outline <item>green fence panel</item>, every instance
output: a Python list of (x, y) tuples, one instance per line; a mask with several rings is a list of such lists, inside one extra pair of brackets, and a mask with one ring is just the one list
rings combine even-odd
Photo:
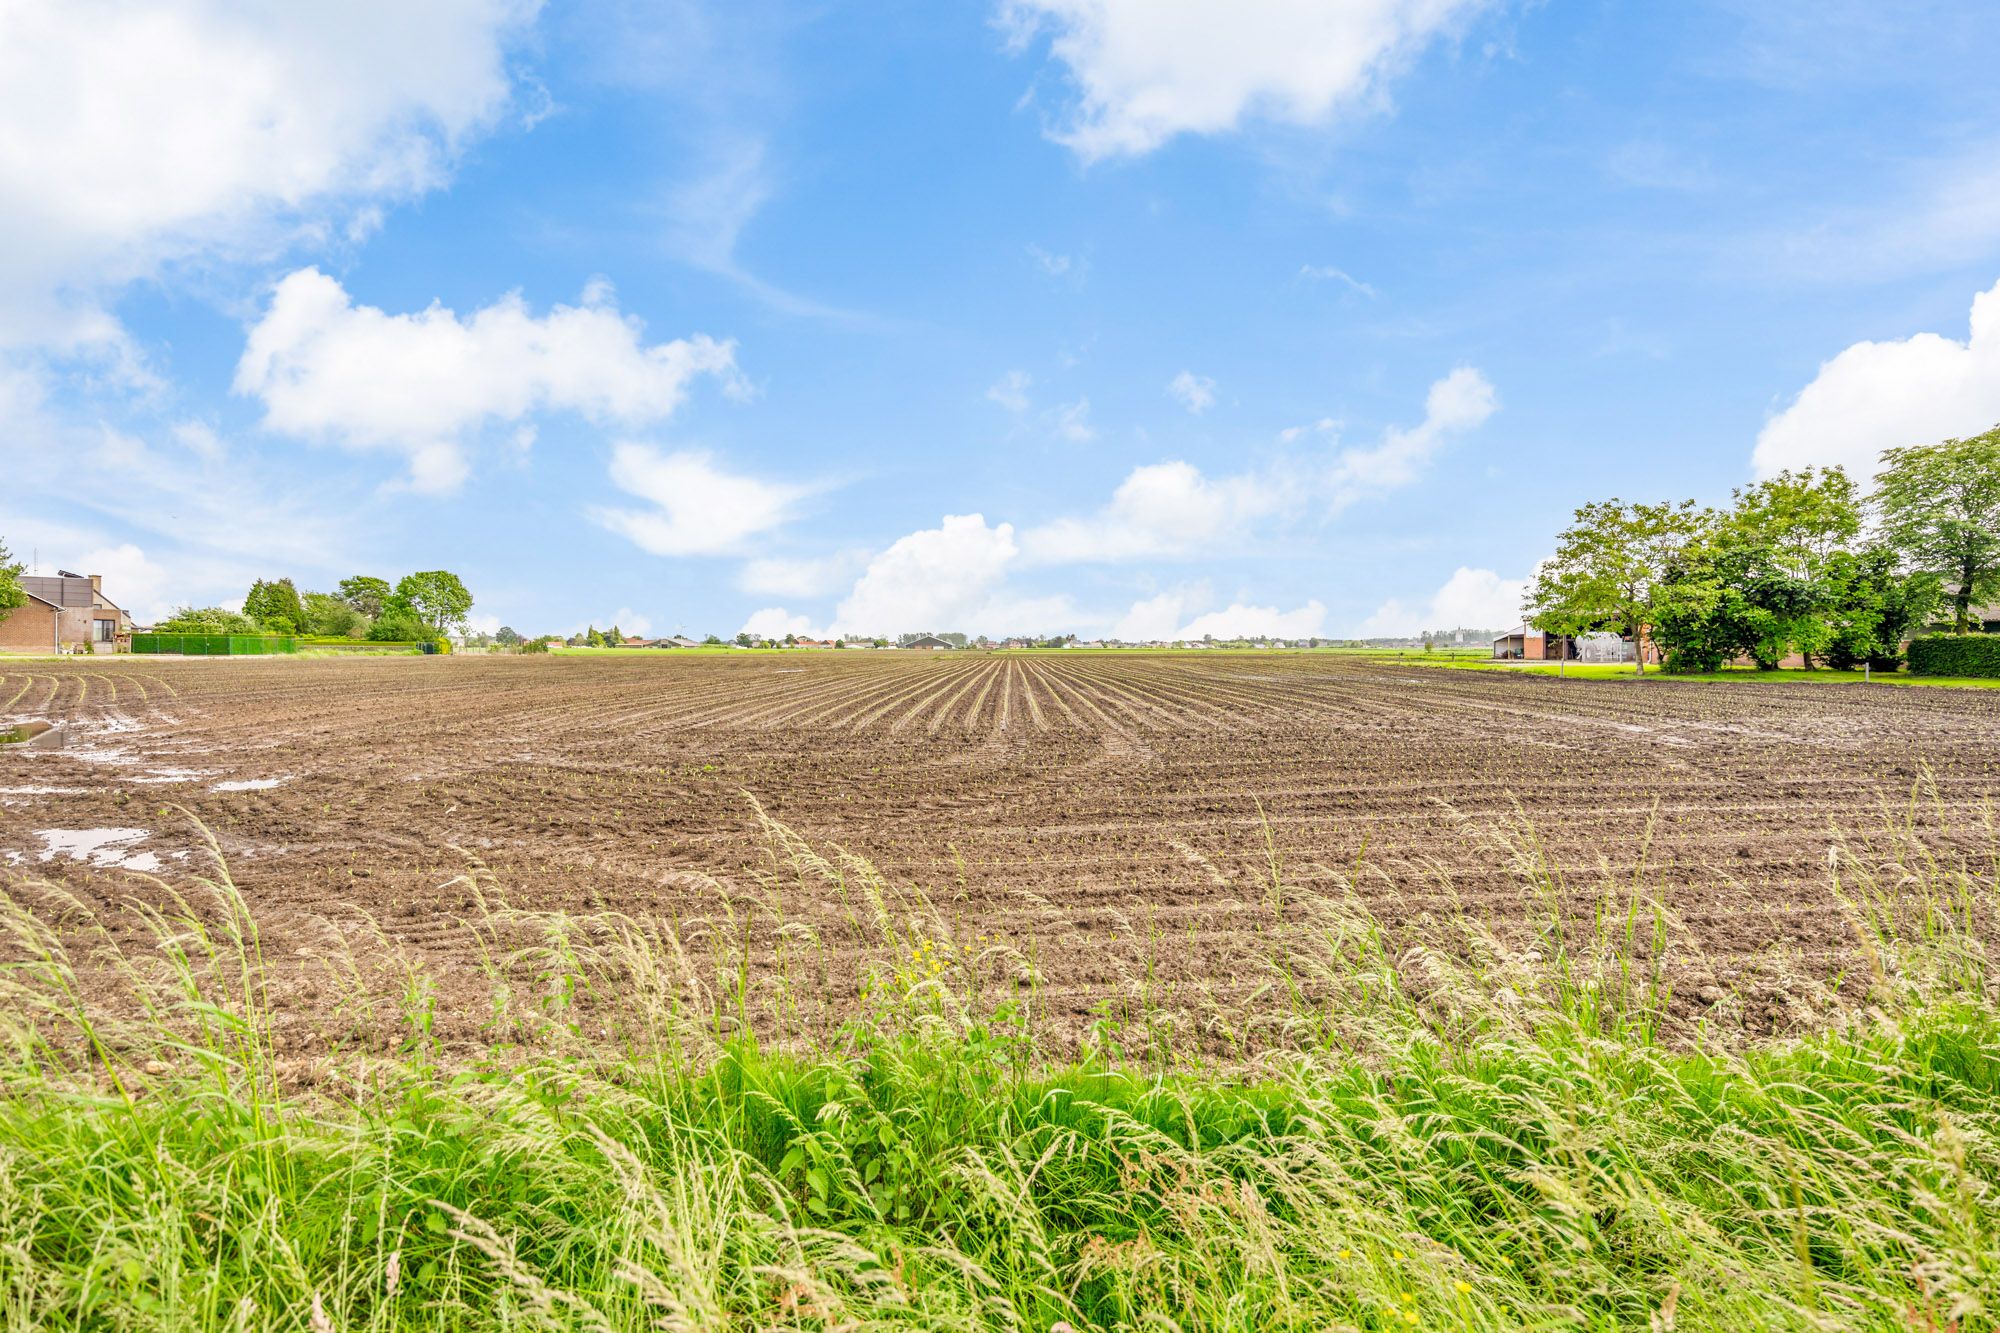
[(132, 635), (131, 651), (136, 654), (233, 655), (293, 654), (298, 652), (297, 638), (289, 636), (156, 633)]

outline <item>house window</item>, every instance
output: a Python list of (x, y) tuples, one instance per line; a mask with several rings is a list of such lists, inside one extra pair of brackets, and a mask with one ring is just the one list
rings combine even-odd
[(97, 619), (93, 623), (95, 641), (101, 643), (109, 643), (115, 641), (116, 633), (116, 621), (109, 619)]

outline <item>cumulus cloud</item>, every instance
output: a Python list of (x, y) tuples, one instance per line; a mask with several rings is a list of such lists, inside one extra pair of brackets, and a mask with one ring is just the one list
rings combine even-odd
[(1193, 610), (1210, 600), (1207, 585), (1199, 584), (1166, 591), (1135, 603), (1111, 625), (1110, 637), (1126, 641), (1172, 641), (1204, 638), (1308, 638), (1322, 635), (1326, 608), (1316, 599), (1290, 611), (1235, 602), (1224, 608), (1193, 615)]
[(1968, 337), (1963, 341), (1927, 331), (1898, 341), (1856, 343), (1823, 364), (1794, 401), (1763, 426), (1752, 460), (1760, 479), (1790, 467), (1842, 465), (1858, 478), (1873, 477), (1885, 448), (1934, 443), (1942, 439), (1977, 434), (2000, 423), (2000, 283), (1973, 298)]
[(1034, 563), (1051, 564), (1183, 556), (1212, 551), (1219, 545), (1237, 541), (1251, 525), (1286, 508), (1292, 496), (1277, 478), (1259, 472), (1212, 479), (1184, 460), (1136, 467), (1119, 485), (1108, 504), (1091, 516), (1061, 518), (1024, 533), (1024, 545)]
[(787, 635), (803, 638), (823, 639), (832, 637), (832, 631), (814, 626), (810, 618), (804, 615), (793, 615), (780, 606), (754, 611), (739, 629), (757, 639), (783, 640)]
[(1325, 618), (1325, 606), (1317, 600), (1309, 600), (1305, 605), (1289, 611), (1282, 611), (1274, 606), (1255, 606), (1233, 603), (1226, 608), (1196, 617), (1181, 628), (1173, 637), (1177, 639), (1224, 638), (1307, 638), (1321, 636)]
[(1215, 403), (1215, 381), (1208, 377), (1197, 375), (1188, 370), (1182, 370), (1167, 384), (1166, 393), (1191, 414), (1200, 415)]
[(656, 556), (725, 555), (739, 549), (748, 538), (781, 526), (812, 488), (768, 481), (722, 470), (709, 453), (695, 449), (666, 453), (645, 444), (624, 441), (614, 446), (609, 477), (621, 490), (651, 503), (650, 509), (598, 508), (591, 511), (592, 519)]
[(1411, 484), (1450, 437), (1479, 426), (1498, 409), (1497, 393), (1480, 371), (1463, 366), (1430, 385), (1423, 422), (1411, 428), (1391, 427), (1374, 446), (1341, 450), (1321, 463), (1294, 461), (1230, 476), (1210, 477), (1185, 460), (1151, 464), (1134, 469), (1117, 488), (1108, 504), (1092, 515), (1061, 518), (1023, 533), (1023, 547), (1030, 562), (1046, 564), (1203, 556), (1246, 542), (1259, 524), (1308, 512), (1331, 515), (1362, 497)]
[(0, 17), (0, 313), (0, 342), (109, 340), (118, 328), (94, 308), (101, 294), (177, 258), (268, 249), (294, 234), (322, 231), (343, 209), (361, 217), (375, 200), (407, 198), (442, 184), (464, 142), (495, 124), (512, 98), (505, 53), (539, 9), (536, 0), (352, 0), (333, 6), (298, 4), (225, 5), (188, 0), (10, 0)]
[(875, 634), (910, 628), (941, 628), (975, 619), (988, 606), (1019, 552), (1012, 524), (988, 525), (982, 514), (945, 516), (938, 527), (907, 534), (873, 558), (837, 611), (834, 625), (844, 631)]
[(432, 492), (453, 490), (468, 473), (464, 437), (488, 422), (515, 422), (540, 409), (570, 409), (598, 422), (641, 424), (665, 419), (681, 404), (696, 376), (714, 375), (735, 386), (734, 344), (701, 336), (647, 344), (639, 320), (619, 312), (608, 284), (593, 283), (576, 306), (559, 305), (538, 318), (515, 293), (463, 317), (436, 304), (417, 314), (394, 314), (354, 303), (338, 281), (313, 267), (293, 272), (278, 283), (268, 310), (250, 330), (233, 387), (262, 401), (269, 429), (406, 455), (414, 488)]
[(1419, 634), (1427, 630), (1458, 628), (1505, 628), (1519, 623), (1523, 615), (1521, 608), (1528, 579), (1506, 579), (1491, 570), (1461, 567), (1425, 602), (1416, 606), (1392, 599), (1382, 604), (1362, 625), (1360, 637), (1387, 637)]
[(1030, 373), (1018, 369), (1009, 371), (985, 391), (987, 398), (1010, 412), (1018, 414), (1026, 412), (1031, 405), (1027, 392), (1033, 382)]
[(1483, 6), (1484, 0), (1343, 0), (1339, 3), (1303, 3), (1299, 0), (1239, 0), (1227, 5), (1209, 0), (1004, 0), (999, 18), (1014, 50), (1025, 49), (1039, 33), (1051, 33), (1050, 51), (1067, 69), (1078, 96), (1066, 122), (1051, 133), (1085, 160), (1147, 153), (1179, 134), (1228, 132), (1252, 116), (1305, 125), (1326, 123), (1341, 109), (1379, 101), (1387, 80), (1432, 41)]
[(1362, 493), (1392, 489), (1410, 484), (1451, 435), (1474, 429), (1489, 419), (1498, 408), (1497, 392), (1483, 374), (1472, 367), (1459, 367), (1432, 385), (1427, 393), (1425, 418), (1416, 428), (1390, 428), (1376, 447), (1343, 451), (1336, 459), (1330, 476), (1336, 504), (1347, 504)]

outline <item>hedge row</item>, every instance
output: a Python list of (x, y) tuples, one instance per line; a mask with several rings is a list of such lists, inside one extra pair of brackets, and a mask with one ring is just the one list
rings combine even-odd
[(1915, 639), (1909, 644), (1908, 661), (1911, 674), (1927, 676), (2000, 677), (2000, 635), (1976, 634), (1940, 634)]

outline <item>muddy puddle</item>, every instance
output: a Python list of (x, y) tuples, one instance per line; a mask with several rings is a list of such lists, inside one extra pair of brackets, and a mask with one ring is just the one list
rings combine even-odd
[(66, 747), (67, 733), (65, 728), (46, 721), (30, 721), (0, 725), (0, 747), (14, 747), (38, 749), (60, 749)]

